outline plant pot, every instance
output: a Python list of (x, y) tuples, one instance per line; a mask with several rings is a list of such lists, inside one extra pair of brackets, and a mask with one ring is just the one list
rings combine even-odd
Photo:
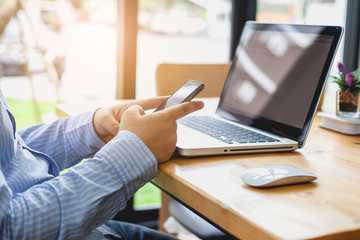
[(336, 100), (337, 100), (336, 107), (336, 112), (337, 116), (347, 118), (360, 118), (359, 105), (359, 94), (356, 94), (356, 95), (352, 92), (347, 92), (342, 90), (338, 90), (340, 91), (337, 91), (337, 95)]

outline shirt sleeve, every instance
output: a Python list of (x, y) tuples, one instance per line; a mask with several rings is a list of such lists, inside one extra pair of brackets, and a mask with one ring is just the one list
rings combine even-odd
[(97, 135), (93, 126), (93, 116), (95, 111), (90, 112), (71, 117), (58, 119), (58, 120), (51, 124), (41, 124), (19, 130), (18, 133), (24, 141), (26, 145), (35, 150), (49, 155), (57, 164), (60, 170), (70, 167), (76, 164), (82, 159), (92, 157), (105, 144)]
[(0, 235), (7, 239), (82, 239), (94, 229), (111, 219), (118, 211), (124, 208), (128, 199), (142, 186), (153, 178), (157, 171), (157, 162), (155, 156), (137, 136), (127, 131), (120, 131), (116, 137), (97, 152), (95, 156), (89, 159), (80, 165), (70, 168), (68, 172), (43, 183), (34, 186), (22, 193), (12, 194), (0, 170), (0, 222), (1, 230)]

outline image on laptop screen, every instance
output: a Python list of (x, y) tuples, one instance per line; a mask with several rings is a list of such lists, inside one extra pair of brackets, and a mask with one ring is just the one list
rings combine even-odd
[(274, 127), (278, 126), (280, 131), (285, 128), (284, 132), (289, 131), (298, 131), (301, 135), (301, 130), (306, 122), (309, 111), (313, 102), (315, 91), (322, 91), (318, 88), (323, 86), (323, 82), (319, 81), (322, 77), (324, 67), (332, 62), (328, 58), (330, 50), (333, 45), (334, 35), (326, 32), (326, 27), (319, 26), (309, 28), (303, 26), (280, 24), (276, 25), (270, 24), (257, 25), (253, 26), (248, 24), (244, 30), (234, 61), (231, 73), (222, 93), (222, 99), (219, 105), (218, 112), (222, 115), (255, 125), (261, 128), (261, 121), (273, 122)]

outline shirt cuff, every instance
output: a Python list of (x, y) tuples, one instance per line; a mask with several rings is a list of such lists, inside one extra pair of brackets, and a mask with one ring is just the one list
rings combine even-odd
[(97, 134), (94, 127), (93, 121), (94, 115), (97, 110), (98, 109), (91, 111), (90, 114), (91, 118), (89, 120), (88, 124), (85, 125), (90, 129), (88, 131), (90, 135), (92, 140), (91, 145), (98, 147), (99, 147), (99, 149), (103, 147), (106, 143), (101, 140)]
[(115, 169), (120, 178), (124, 178), (137, 179), (140, 181), (140, 187), (142, 186), (154, 178), (157, 172), (158, 166), (157, 159), (151, 151), (145, 144), (141, 139), (131, 132), (126, 130), (122, 130), (95, 155), (106, 159)]
[(92, 111), (80, 114), (69, 118), (69, 122), (67, 125), (66, 135), (67, 139), (71, 144), (71, 145), (75, 147), (76, 151), (79, 150), (87, 156), (93, 153), (102, 148), (105, 144), (98, 136), (95, 131), (93, 124), (93, 118), (96, 110), (92, 110)]

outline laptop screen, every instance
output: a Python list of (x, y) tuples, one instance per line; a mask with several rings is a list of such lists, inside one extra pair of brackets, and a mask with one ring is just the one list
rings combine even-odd
[(245, 26), (233, 63), (223, 90), (217, 113), (226, 118), (237, 121), (298, 141), (301, 147), (308, 131), (334, 55), (342, 32), (342, 27), (281, 24), (262, 24), (254, 22), (248, 22)]

